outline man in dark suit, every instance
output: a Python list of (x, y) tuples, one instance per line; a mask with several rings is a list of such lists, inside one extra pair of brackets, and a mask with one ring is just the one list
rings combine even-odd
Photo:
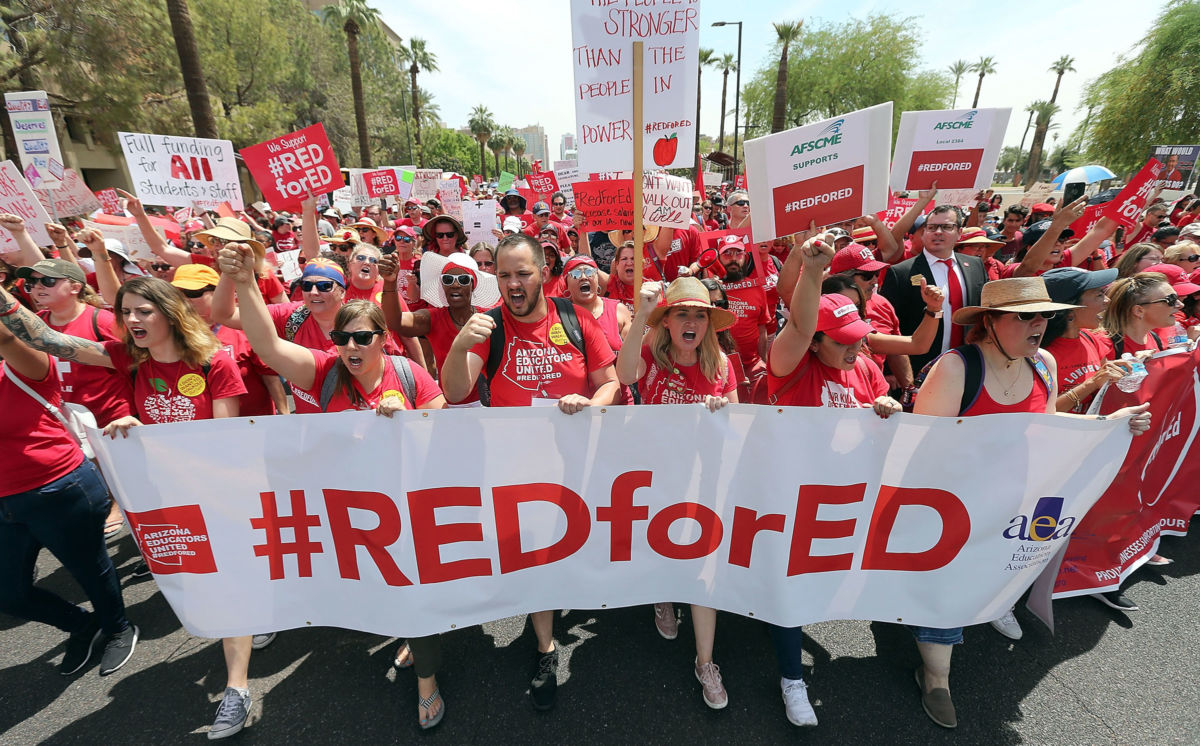
[(912, 285), (912, 278), (924, 275), (928, 284), (942, 287), (946, 292), (938, 334), (928, 353), (911, 356), (912, 368), (915, 375), (929, 362), (945, 351), (961, 345), (966, 329), (949, 322), (953, 311), (965, 306), (978, 305), (982, 287), (987, 280), (987, 273), (981, 258), (955, 253), (954, 248), (961, 236), (962, 217), (955, 207), (944, 205), (935, 208), (927, 217), (924, 228), (924, 249), (921, 253), (888, 269), (878, 291), (893, 304), (898, 318), (902, 335), (911, 335), (928, 311), (921, 295), (919, 285)]

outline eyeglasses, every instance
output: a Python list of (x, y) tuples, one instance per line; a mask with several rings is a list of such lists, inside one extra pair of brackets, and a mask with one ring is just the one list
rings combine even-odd
[(379, 260), (377, 257), (365, 255), (359, 255), (354, 256), (354, 261), (363, 262), (367, 262), (371, 264), (377, 264)]
[(568, 278), (577, 280), (582, 279), (585, 277), (592, 277), (596, 275), (596, 269), (589, 267), (581, 267), (570, 270), (567, 274)]
[(463, 286), (470, 286), (474, 280), (470, 275), (462, 274), (443, 274), (441, 277), (441, 281), (444, 286), (451, 287), (457, 284)]
[(1058, 311), (1043, 311), (1041, 312), (1016, 312), (1015, 315), (1019, 321), (1026, 322), (1032, 321), (1039, 317), (1046, 320), (1052, 320), (1058, 315)]
[(929, 232), (951, 232), (959, 230), (959, 226), (956, 224), (945, 223), (939, 224), (925, 223), (925, 229)]
[(735, 205), (741, 207), (746, 207), (750, 206), (750, 200), (738, 200), (729, 204)]
[(169, 271), (173, 266), (169, 264), (156, 263), (152, 263), (150, 266), (152, 270), (162, 272)]
[(720, 252), (720, 256), (729, 257), (744, 255), (748, 252), (744, 249), (738, 249), (730, 248)]
[(331, 292), (335, 284), (332, 280), (314, 281), (305, 280), (301, 282), (301, 289), (305, 292), (310, 292), (315, 289), (319, 292), (324, 293)]
[(565, 206), (565, 202), (556, 201), (551, 203), (553, 207), (554, 206)]
[(330, 246), (334, 249), (332, 250), (342, 253), (347, 253), (351, 250), (352, 246), (349, 244), (342, 244), (334, 243)]
[(1165, 297), (1149, 301), (1138, 303), (1135, 305), (1149, 305), (1161, 302), (1173, 307), (1180, 304), (1179, 296), (1173, 292)]
[(39, 284), (47, 288), (53, 288), (63, 278), (47, 277), (31, 277), (27, 279), (27, 281), (31, 287), (35, 287)]
[(879, 271), (870, 272), (860, 271), (855, 271), (854, 276), (865, 281), (874, 280), (880, 275)]
[(199, 299), (207, 292), (215, 290), (214, 286), (208, 285), (199, 289), (190, 289), (180, 288), (181, 292), (189, 299)]
[(375, 336), (384, 334), (385, 330), (362, 330), (350, 332), (339, 330), (334, 330), (330, 332), (330, 337), (335, 346), (346, 346), (352, 338), (358, 346), (369, 346), (373, 341)]
[(478, 266), (481, 268), (495, 268), (495, 262), (489, 261), (484, 261), (482, 262), (478, 262)]
[(454, 238), (457, 234), (454, 232), (435, 232), (435, 237), (439, 239), (448, 238)]

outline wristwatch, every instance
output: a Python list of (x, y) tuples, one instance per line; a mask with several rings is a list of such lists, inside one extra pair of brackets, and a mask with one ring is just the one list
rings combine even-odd
[(932, 318), (937, 319), (941, 319), (944, 313), (942, 309), (937, 310), (936, 312), (926, 308), (924, 310), (924, 314)]

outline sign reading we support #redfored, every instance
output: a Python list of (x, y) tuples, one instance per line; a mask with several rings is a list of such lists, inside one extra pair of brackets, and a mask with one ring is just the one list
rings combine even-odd
[(1147, 163), (1122, 190), (1115, 199), (1107, 203), (1101, 214), (1118, 222), (1131, 229), (1141, 217), (1141, 212), (1155, 186), (1164, 165), (1152, 157)]
[(298, 131), (240, 150), (246, 165), (265, 198), (276, 209), (299, 209), (301, 201), (307, 197), (330, 193), (344, 186), (335, 154), (321, 122)]

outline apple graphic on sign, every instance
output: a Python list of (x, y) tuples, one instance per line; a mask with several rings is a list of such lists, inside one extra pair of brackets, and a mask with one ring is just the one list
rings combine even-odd
[(656, 165), (665, 167), (671, 164), (675, 159), (678, 146), (677, 133), (672, 133), (671, 135), (661, 138), (654, 143), (653, 150), (653, 158)]

